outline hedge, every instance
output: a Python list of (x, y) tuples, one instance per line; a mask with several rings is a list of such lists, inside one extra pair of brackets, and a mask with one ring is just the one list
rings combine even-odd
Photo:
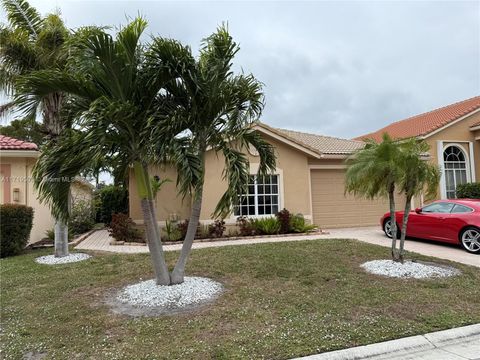
[(33, 208), (24, 205), (8, 204), (0, 205), (0, 257), (4, 257), (16, 255), (22, 252), (28, 242), (33, 222)]
[(456, 190), (456, 194), (457, 198), (463, 198), (480, 199), (480, 183), (478, 182), (476, 183), (471, 183), (461, 184), (457, 186)]
[(111, 185), (108, 185), (99, 190), (97, 194), (97, 212), (96, 221), (108, 224), (110, 223), (112, 218), (112, 214), (117, 213), (123, 213), (128, 214), (128, 190), (123, 187)]

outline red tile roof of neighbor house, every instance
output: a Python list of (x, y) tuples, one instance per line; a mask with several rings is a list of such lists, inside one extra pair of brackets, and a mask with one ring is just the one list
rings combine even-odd
[(371, 139), (375, 141), (381, 141), (382, 136), (385, 132), (395, 139), (401, 139), (426, 135), (480, 108), (480, 95), (472, 98), (465, 100), (437, 109), (418, 115), (399, 121), (393, 123), (375, 132), (358, 137), (355, 139)]
[(0, 135), (0, 150), (38, 150), (38, 146), (36, 144), (29, 142), (2, 135)]

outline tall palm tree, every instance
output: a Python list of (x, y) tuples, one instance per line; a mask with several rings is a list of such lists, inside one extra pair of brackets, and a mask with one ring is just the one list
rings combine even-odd
[(372, 140), (367, 140), (365, 147), (357, 152), (354, 156), (347, 160), (347, 168), (345, 182), (345, 192), (364, 197), (368, 199), (374, 199), (380, 197), (386, 197), (389, 199), (390, 217), (390, 234), (392, 235), (391, 254), (393, 260), (399, 261), (399, 254), (396, 243), (397, 237), (397, 227), (395, 217), (395, 199), (396, 185), (400, 178), (401, 172), (399, 160), (400, 156), (400, 151), (399, 144), (393, 140), (386, 132), (382, 137), (382, 142), (378, 143)]
[[(170, 285), (170, 276), (165, 262), (156, 215), (153, 192), (147, 165), (160, 161), (163, 157), (161, 151), (167, 148), (166, 144), (184, 129), (181, 122), (166, 122), (165, 113), (175, 108), (172, 94), (167, 91), (168, 83), (175, 80), (155, 65), (160, 61), (145, 62), (145, 48), (139, 40), (148, 23), (141, 18), (137, 18), (118, 31), (115, 38), (101, 28), (90, 31), (80, 30), (82, 39), (75, 51), (69, 71), (41, 71), (23, 78), (22, 85), (36, 96), (47, 94), (60, 90), (70, 95), (70, 100), (67, 109), (75, 122), (74, 130), (67, 132), (58, 143), (45, 148), (37, 164), (36, 174), (45, 174), (49, 177), (70, 177), (89, 167), (103, 157), (121, 158), (124, 164), (131, 164), (134, 172), (146, 230), (146, 235), (157, 283), (161, 285)], [(52, 182), (37, 177), (38, 187), (46, 200), (50, 202), (58, 215), (68, 218), (68, 209), (61, 195), (65, 188), (52, 188)], [(188, 175), (194, 181), (198, 161), (195, 156), (189, 156), (189, 150), (178, 141), (176, 146), (184, 155), (184, 165), (189, 171)], [(26, 107), (31, 100), (29, 96), (23, 96), (17, 100)]]
[[(200, 176), (193, 180), (182, 176), (182, 168), (178, 169), (180, 189), (192, 195), (193, 203), (187, 231), (180, 256), (171, 275), (172, 284), (183, 283), (185, 268), (199, 222), (201, 211), (205, 169), (205, 157), (208, 150), (222, 155), (225, 160), (224, 178), (228, 184), (227, 190), (223, 195), (216, 208), (214, 216), (224, 216), (230, 212), (240, 193), (244, 192), (249, 177), (249, 164), (244, 152), (250, 145), (256, 148), (260, 157), (259, 172), (263, 174), (275, 169), (275, 155), (272, 146), (266, 142), (251, 128), (260, 116), (264, 105), (263, 100), (262, 85), (251, 75), (235, 75), (232, 69), (232, 61), (240, 48), (233, 40), (225, 26), (221, 26), (210, 36), (203, 40), (198, 59), (194, 58), (189, 47), (184, 46), (173, 40), (158, 38), (154, 41), (150, 54), (162, 60), (161, 67), (178, 80), (173, 93), (180, 99), (179, 106), (172, 114), (172, 120), (187, 123), (189, 131), (188, 141), (193, 153), (198, 156), (200, 167)], [(175, 154), (170, 160), (176, 162)]]
[[(24, 95), (25, 88), (20, 87), (18, 83), (19, 78), (34, 71), (52, 69), (65, 69), (67, 55), (66, 44), (70, 35), (61, 18), (56, 14), (50, 14), (45, 17), (41, 17), (35, 8), (31, 7), (26, 0), (2, 0), (2, 5), (7, 15), (8, 25), (0, 25), (0, 89), (10, 98)], [(18, 103), (12, 100), (0, 105), (0, 116), (12, 111), (18, 111), (34, 122), (37, 114), (41, 114), (45, 131), (48, 138), (54, 141), (68, 125), (61, 113), (62, 108), (65, 98), (61, 91), (55, 91), (42, 96), (32, 98), (27, 107), (18, 106)], [(55, 229), (55, 256), (59, 257), (68, 255), (68, 225), (63, 219), (56, 218)], [(65, 202), (70, 201), (66, 197)], [(68, 192), (64, 195), (69, 197)]]
[(404, 260), (404, 245), (409, 215), (411, 208), (411, 202), (413, 197), (421, 193), (425, 195), (426, 199), (431, 199), (436, 197), (440, 178), (440, 171), (438, 166), (432, 164), (425, 159), (425, 157), (429, 150), (429, 145), (424, 141), (413, 138), (404, 142), (400, 146), (401, 153), (399, 163), (401, 170), (401, 176), (399, 180), (399, 185), (400, 189), (405, 195), (405, 203), (404, 214), (402, 222), (400, 242), (399, 259), (402, 263)]

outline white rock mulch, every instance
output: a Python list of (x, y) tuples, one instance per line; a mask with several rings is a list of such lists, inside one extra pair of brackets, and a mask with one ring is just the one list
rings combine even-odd
[(407, 261), (403, 263), (397, 262), (390, 260), (372, 260), (361, 265), (366, 271), (378, 275), (399, 278), (409, 278), (422, 279), (431, 278), (448, 277), (458, 275), (459, 271), (453, 268), (431, 265), (417, 262)]
[(125, 287), (116, 297), (119, 302), (127, 305), (151, 308), (157, 307), (168, 308), (183, 308), (207, 302), (216, 298), (221, 292), (223, 288), (221, 284), (210, 279), (201, 277), (185, 277), (183, 284), (167, 286), (156, 285), (155, 280), (151, 280), (145, 281)]
[(52, 265), (63, 264), (77, 262), (89, 259), (91, 256), (87, 254), (83, 253), (73, 253), (63, 257), (55, 257), (54, 255), (42, 256), (35, 259), (36, 262), (41, 264)]

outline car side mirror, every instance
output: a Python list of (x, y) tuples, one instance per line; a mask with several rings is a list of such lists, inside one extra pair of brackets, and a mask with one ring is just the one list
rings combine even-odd
[(422, 209), (421, 208), (417, 208), (416, 207), (415, 212), (418, 214), (422, 213)]

